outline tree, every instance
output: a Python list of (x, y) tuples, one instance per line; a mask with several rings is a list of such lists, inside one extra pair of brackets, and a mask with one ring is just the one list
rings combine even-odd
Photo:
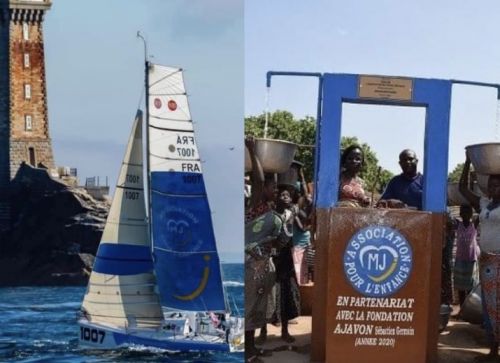
[(464, 167), (464, 163), (458, 163), (452, 172), (448, 174), (448, 181), (451, 182), (459, 182), (462, 171)]
[[(308, 116), (302, 119), (295, 119), (292, 113), (279, 110), (270, 114), (268, 125), (268, 138), (285, 140), (293, 142), (299, 145), (298, 152), (295, 159), (304, 164), (304, 173), (307, 180), (313, 180), (315, 146), (316, 124), (315, 118)], [(341, 147), (344, 148), (354, 143), (358, 144), (362, 147), (365, 157), (365, 166), (361, 174), (368, 186), (368, 191), (372, 192), (372, 187), (380, 193), (392, 176), (392, 173), (382, 168), (377, 178), (378, 168), (378, 160), (376, 155), (366, 143), (360, 143), (356, 137), (342, 137), (341, 143)], [(245, 134), (257, 137), (263, 137), (264, 133), (265, 117), (265, 113), (258, 116), (252, 116), (245, 118)]]
[[(307, 116), (303, 119), (295, 120), (291, 112), (285, 111), (277, 111), (269, 115), (268, 130), (267, 137), (271, 139), (278, 139), (293, 142), (299, 145), (298, 151), (295, 158), (304, 164), (304, 173), (307, 181), (313, 179), (315, 143), (316, 122), (314, 118)], [(259, 138), (264, 137), (265, 113), (258, 116), (252, 116), (245, 118), (245, 135), (252, 135)]]

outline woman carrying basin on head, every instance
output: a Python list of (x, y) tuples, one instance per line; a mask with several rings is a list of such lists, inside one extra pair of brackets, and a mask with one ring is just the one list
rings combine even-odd
[(480, 274), (480, 278), (482, 293), (484, 323), (490, 344), (490, 351), (487, 355), (476, 358), (475, 362), (497, 361), (500, 336), (500, 311), (498, 311), (500, 296), (500, 280), (497, 273), (500, 269), (500, 175), (490, 175), (488, 180), (487, 197), (481, 197), (472, 192), (468, 187), (468, 179), (471, 161), (466, 154), (466, 159), (460, 180), (459, 189), (462, 194), (479, 213), (479, 219), (481, 227), (481, 236), (480, 243), (481, 253), (479, 258)]
[(249, 203), (245, 211), (245, 362), (261, 363), (259, 356), (270, 355), (270, 352), (258, 349), (255, 344), (255, 329), (260, 328), (267, 323), (267, 317), (269, 296), (276, 280), (275, 268), (271, 258), (271, 251), (275, 247), (276, 241), (282, 230), (283, 221), (273, 209), (276, 203), (277, 189), (274, 175), (265, 176), (260, 161), (255, 153), (255, 139), (249, 136), (245, 142), (250, 154), (252, 163), (251, 192)]

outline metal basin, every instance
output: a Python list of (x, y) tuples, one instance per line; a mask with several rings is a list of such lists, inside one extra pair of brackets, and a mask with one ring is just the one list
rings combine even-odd
[(295, 155), (297, 149), (297, 145), (291, 142), (281, 140), (265, 139), (255, 139), (255, 153), (261, 163), (264, 172), (271, 173), (282, 173), (287, 171), (290, 167)]
[(469, 203), (465, 197), (463, 197), (459, 190), (459, 183), (455, 182), (449, 182), (447, 186), (447, 190), (448, 204), (450, 206), (459, 206), (465, 204), (469, 204)]
[(481, 144), (477, 144), (466, 146), (466, 151), (474, 167), (475, 171), (479, 174), (500, 174), (500, 143), (483, 143)]

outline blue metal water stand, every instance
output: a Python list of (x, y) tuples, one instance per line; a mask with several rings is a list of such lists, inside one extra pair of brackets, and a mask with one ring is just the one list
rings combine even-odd
[[(448, 155), (449, 123), (451, 100), (451, 85), (456, 84), (486, 87), (491, 87), (497, 89), (497, 98), (500, 103), (500, 85), (493, 83), (459, 80), (447, 80), (412, 78), (414, 82), (413, 97), (411, 102), (405, 101), (362, 99), (358, 97), (357, 90), (359, 75), (349, 74), (325, 74), (314, 72), (269, 71), (266, 75), (266, 86), (270, 88), (272, 76), (285, 76), (318, 77), (317, 123), (314, 173), (315, 181), (315, 205), (320, 208), (328, 208), (336, 205), (339, 175), (341, 119), (342, 102), (355, 103), (426, 107), (426, 119), (424, 147), (424, 194), (423, 209), (434, 212), (444, 212), (446, 207), (446, 175)], [(326, 157), (326, 162), (319, 162)]]
[[(323, 74), (323, 84), (322, 121), (319, 125), (319, 138), (316, 143), (320, 160), (315, 176), (318, 188), (316, 208), (330, 208), (335, 206), (338, 196), (340, 165), (340, 152), (342, 103), (354, 103), (426, 107), (426, 115), (424, 149), (424, 177), (423, 210), (434, 212), (446, 212), (446, 197), (449, 129), (452, 81), (446, 80), (412, 78), (413, 82), (412, 101), (406, 101), (360, 98), (358, 95), (359, 75), (353, 74)], [(387, 138), (392, 137), (388, 132)]]

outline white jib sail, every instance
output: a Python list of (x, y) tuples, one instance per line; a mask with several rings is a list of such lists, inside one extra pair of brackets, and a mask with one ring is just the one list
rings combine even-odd
[(161, 323), (163, 317), (158, 295), (155, 291), (156, 282), (151, 257), (151, 248), (148, 236), (148, 228), (145, 210), (143, 181), (142, 122), (142, 112), (138, 111), (132, 130), (119, 176), (113, 200), (103, 233), (94, 265), (82, 306), (85, 315), (92, 322), (107, 324), (118, 327), (157, 328)]

